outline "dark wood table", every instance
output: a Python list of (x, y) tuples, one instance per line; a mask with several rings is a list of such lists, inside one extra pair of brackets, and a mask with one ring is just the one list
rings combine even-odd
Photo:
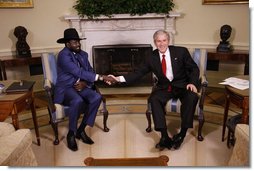
[[(234, 88), (228, 85), (226, 85), (225, 88), (225, 95), (226, 99), (225, 106), (223, 124), (222, 137), (222, 141), (224, 141), (225, 132), (227, 117), (228, 119), (228, 112), (230, 103), (232, 103), (242, 109), (242, 114), (241, 123), (248, 124), (249, 112), (249, 89), (242, 90)], [(236, 78), (244, 79), (249, 80), (249, 76), (247, 75), (243, 75), (241, 76), (236, 76)]]
[(7, 80), (6, 69), (8, 67), (14, 67), (28, 65), (36, 65), (40, 64), (41, 66), (41, 54), (39, 53), (35, 54), (32, 54), (32, 57), (21, 57), (11, 56), (1, 57), (0, 62), (0, 72), (1, 70), (0, 76), (0, 80)]
[(222, 61), (226, 62), (228, 61), (243, 62), (245, 63), (244, 70), (244, 75), (248, 75), (249, 73), (249, 51), (245, 50), (234, 50), (231, 52), (218, 52), (215, 50), (208, 50), (207, 53), (207, 60), (218, 61)]
[(84, 160), (85, 165), (88, 166), (168, 166), (167, 163), (169, 160), (168, 156), (164, 155), (162, 155), (158, 157), (154, 157), (136, 158), (116, 158), (96, 159), (92, 157), (89, 157)]
[[(12, 124), (14, 125), (15, 129), (19, 129), (18, 113), (25, 110), (28, 107), (30, 107), (34, 124), (37, 141), (38, 145), (40, 145), (40, 141), (39, 134), (38, 125), (35, 107), (34, 103), (34, 99), (33, 88), (32, 89), (26, 92), (16, 93), (7, 93), (9, 94), (4, 93), (0, 94), (0, 122), (4, 121), (8, 116), (11, 116), (12, 118)], [(13, 82), (11, 81), (0, 81), (0, 83), (2, 83), (4, 84), (6, 88)]]

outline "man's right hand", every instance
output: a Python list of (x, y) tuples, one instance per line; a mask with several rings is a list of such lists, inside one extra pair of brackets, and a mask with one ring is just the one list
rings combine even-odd
[(117, 83), (118, 82), (120, 81), (117, 79), (118, 78), (113, 75), (107, 75), (109, 76), (103, 75), (103, 78), (104, 82), (108, 84), (109, 85), (113, 85)]

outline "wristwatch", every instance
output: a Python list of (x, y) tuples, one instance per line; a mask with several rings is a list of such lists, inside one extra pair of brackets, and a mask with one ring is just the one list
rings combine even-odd
[(103, 81), (103, 76), (101, 75), (99, 75), (98, 79), (101, 81)]

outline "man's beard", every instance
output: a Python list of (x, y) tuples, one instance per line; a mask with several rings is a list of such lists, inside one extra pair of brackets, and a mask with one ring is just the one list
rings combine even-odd
[(81, 50), (81, 48), (77, 49), (71, 49), (72, 52), (79, 53)]

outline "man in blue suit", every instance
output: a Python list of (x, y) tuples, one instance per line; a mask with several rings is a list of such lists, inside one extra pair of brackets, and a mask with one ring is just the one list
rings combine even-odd
[[(153, 73), (157, 78), (157, 83), (148, 100), (151, 105), (152, 109), (152, 114), (155, 127), (155, 130), (161, 132), (161, 137), (160, 142), (156, 144), (156, 148), (159, 148), (161, 150), (165, 148), (172, 149), (170, 148), (178, 149), (181, 145), (186, 135), (187, 129), (193, 127), (193, 121), (195, 109), (198, 101), (197, 90), (198, 85), (199, 87), (199, 69), (197, 65), (193, 60), (188, 51), (185, 47), (173, 46), (169, 46), (169, 42), (170, 38), (168, 33), (163, 30), (158, 30), (153, 34), (154, 43), (157, 48), (153, 52), (151, 56), (146, 57), (146, 61), (144, 65), (134, 72), (127, 74), (127, 75), (115, 77), (116, 76), (110, 75), (116, 80), (112, 82), (108, 82), (108, 84), (113, 84), (117, 82), (125, 82), (128, 84), (140, 79), (143, 76), (149, 72), (153, 72)], [(181, 129), (179, 133), (174, 135), (172, 139), (168, 136), (167, 130), (167, 126), (165, 116), (165, 106), (167, 101), (172, 98), (179, 98), (182, 104), (181, 107)]]
[[(87, 144), (94, 144), (93, 140), (86, 134), (85, 129), (87, 125), (93, 127), (98, 109), (100, 105), (102, 98), (100, 94), (93, 89), (94, 85), (94, 82), (98, 80), (103, 81), (113, 79), (103, 75), (99, 75), (95, 73), (88, 60), (88, 55), (85, 51), (81, 50), (80, 40), (83, 40), (79, 36), (77, 32), (74, 28), (69, 28), (64, 31), (64, 37), (57, 40), (57, 43), (65, 44), (65, 47), (60, 51), (58, 55), (57, 66), (57, 79), (54, 94), (54, 103), (68, 105), (70, 110), (68, 111), (69, 117), (69, 131), (67, 135), (67, 140), (68, 148), (74, 151), (78, 150), (77, 144), (75, 138), (80, 139)], [(83, 119), (79, 127), (77, 128), (78, 121), (80, 113), (84, 113)]]

